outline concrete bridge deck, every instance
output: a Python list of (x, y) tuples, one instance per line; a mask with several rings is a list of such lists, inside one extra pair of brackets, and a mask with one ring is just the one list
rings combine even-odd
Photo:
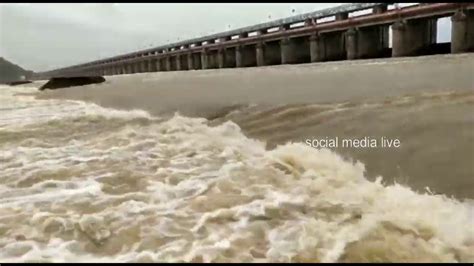
[[(390, 3), (363, 3), (344, 5), (234, 30), (197, 38), (123, 55), (36, 74), (36, 79), (44, 79), (53, 77), (104, 76), (150, 72), (245, 67), (284, 64), (290, 64), (385, 57), (389, 56), (398, 57), (417, 55), (436, 52), (437, 19), (451, 15), (452, 23), (450, 49), (451, 54), (474, 51), (474, 3), (423, 3), (401, 8), (389, 9)], [(392, 47), (389, 49), (389, 30), (392, 30)], [(370, 10), (369, 14), (350, 16), (365, 10)]]

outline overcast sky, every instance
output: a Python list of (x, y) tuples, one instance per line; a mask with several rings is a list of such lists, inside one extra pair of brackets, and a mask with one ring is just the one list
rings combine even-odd
[[(272, 4), (239, 4), (235, 3), (219, 4), (182, 3), (170, 4), (130, 4), (126, 3), (120, 4), (105, 3), (101, 4), (0, 4), (0, 56), (27, 69), (35, 71), (43, 71), (99, 59), (177, 41), (228, 30), (298, 14), (340, 5), (336, 3)], [(439, 24), (438, 39), (449, 42), (449, 20), (443, 19)]]

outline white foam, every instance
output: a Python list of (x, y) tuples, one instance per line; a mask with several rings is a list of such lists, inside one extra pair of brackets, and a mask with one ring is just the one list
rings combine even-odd
[[(164, 123), (132, 124), (135, 118), (156, 119), (140, 111), (116, 111), (89, 104), (69, 101), (39, 101), (1, 91), (2, 102), (8, 100), (11, 110), (1, 110), (0, 133), (15, 132), (20, 139), (0, 140), (0, 242), (0, 260), (7, 262), (49, 261), (54, 262), (140, 262), (157, 261), (180, 262), (200, 261), (207, 262), (292, 262), (299, 261), (330, 262), (359, 260), (358, 254), (370, 261), (472, 261), (474, 244), (474, 206), (472, 202), (460, 202), (440, 195), (418, 194), (400, 184), (385, 186), (380, 178), (373, 183), (364, 177), (364, 164), (349, 162), (330, 150), (317, 150), (300, 143), (289, 143), (268, 152), (262, 142), (247, 138), (235, 123), (229, 122), (211, 128), (205, 119), (194, 119), (176, 115)], [(55, 138), (35, 138), (29, 135), (30, 142), (20, 138), (33, 128), (58, 134)], [(65, 130), (64, 126), (72, 127), (82, 122), (81, 132)], [(126, 121), (120, 126), (106, 121), (112, 117)], [(34, 114), (42, 115), (29, 120), (24, 118)], [(15, 123), (5, 122), (7, 117)]]

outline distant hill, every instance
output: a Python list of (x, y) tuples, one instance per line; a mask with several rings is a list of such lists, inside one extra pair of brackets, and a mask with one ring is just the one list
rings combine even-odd
[(5, 83), (17, 81), (31, 78), (33, 74), (33, 71), (26, 70), (17, 65), (10, 62), (2, 57), (0, 57), (0, 83)]

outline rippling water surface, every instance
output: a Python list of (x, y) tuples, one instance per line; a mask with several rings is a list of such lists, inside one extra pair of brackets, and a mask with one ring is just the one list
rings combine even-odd
[(373, 182), (366, 179), (363, 164), (345, 160), (335, 152), (324, 149), (318, 150), (301, 143), (288, 143), (267, 151), (263, 142), (246, 137), (235, 123), (229, 121), (216, 126), (201, 118), (188, 118), (177, 114), (170, 119), (154, 117), (143, 111), (118, 111), (83, 102), (63, 100), (37, 100), (26, 94), (36, 89), (23, 87), (10, 88), (0, 87), (0, 262), (36, 262), (40, 261), (65, 262), (147, 262), (151, 261), (186, 262), (325, 262), (394, 261), (439, 262), (474, 261), (474, 204), (430, 193), (416, 193), (407, 187), (396, 184), (385, 184), (382, 177)]

